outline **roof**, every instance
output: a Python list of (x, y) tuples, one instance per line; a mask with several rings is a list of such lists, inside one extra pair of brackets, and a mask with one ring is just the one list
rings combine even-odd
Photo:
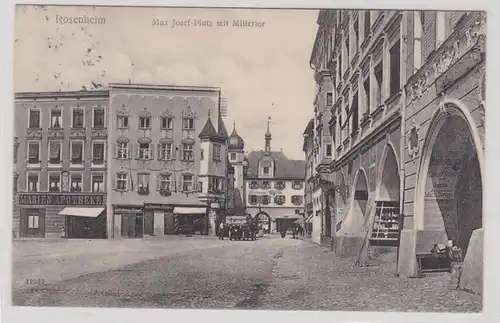
[(221, 116), (219, 114), (219, 129), (218, 134), (226, 138), (228, 137), (228, 133), (224, 122)]
[(132, 84), (122, 83), (109, 83), (108, 86), (111, 89), (115, 88), (116, 89), (123, 88), (123, 89), (158, 90), (168, 90), (187, 91), (210, 92), (221, 92), (221, 87), (203, 86), (189, 86), (171, 85), (149, 84), (138, 84), (130, 83)]
[(218, 133), (215, 129), (212, 122), (211, 121), (210, 115), (209, 115), (206, 122), (204, 127), (198, 136), (201, 139), (205, 138), (209, 138), (218, 137), (219, 134)]
[(307, 125), (303, 133), (304, 134), (309, 134), (313, 132), (314, 124), (314, 119), (310, 119), (310, 120)]
[(79, 98), (86, 97), (84, 98), (90, 97), (107, 98), (109, 95), (109, 91), (105, 90), (101, 90), (85, 91), (70, 91), (48, 92), (19, 92), (15, 93), (15, 100), (26, 99), (46, 99), (67, 98)]
[[(302, 160), (298, 160), (290, 159), (281, 151), (271, 151), (271, 157), (275, 163), (275, 178), (292, 179), (298, 179), (303, 180), (305, 176), (305, 171), (306, 161)], [(250, 152), (247, 156), (248, 164), (248, 177), (257, 177), (258, 171), (258, 164), (264, 155), (264, 151), (260, 150), (261, 151), (254, 151)]]

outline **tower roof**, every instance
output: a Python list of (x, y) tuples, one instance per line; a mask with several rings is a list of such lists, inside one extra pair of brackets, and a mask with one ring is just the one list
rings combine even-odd
[(207, 139), (217, 141), (225, 140), (226, 139), (222, 136), (216, 131), (214, 126), (211, 120), (210, 112), (209, 110), (207, 120), (202, 130), (198, 136), (201, 139)]
[(244, 148), (244, 140), (237, 134), (235, 126), (235, 123), (233, 123), (233, 130), (229, 138), (228, 149), (233, 150), (243, 150)]

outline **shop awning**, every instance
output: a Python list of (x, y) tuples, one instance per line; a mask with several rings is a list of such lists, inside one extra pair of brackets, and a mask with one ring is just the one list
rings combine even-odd
[(99, 216), (104, 210), (104, 208), (94, 208), (74, 207), (67, 207), (62, 210), (58, 215), (71, 216), (88, 217), (95, 218)]
[(195, 215), (206, 214), (206, 207), (175, 207), (174, 210), (174, 214), (183, 215)]

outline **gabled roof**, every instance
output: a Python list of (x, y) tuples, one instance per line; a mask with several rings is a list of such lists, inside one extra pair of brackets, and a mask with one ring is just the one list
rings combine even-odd
[(217, 140), (221, 138), (220, 137), (218, 133), (215, 129), (211, 120), (210, 115), (209, 115), (205, 124), (205, 125), (202, 130), (198, 136), (201, 139)]
[(219, 114), (219, 132), (218, 130), (219, 135), (223, 137), (228, 138), (228, 133), (224, 122), (221, 116)]
[[(274, 161), (275, 165), (275, 178), (292, 179), (303, 180), (305, 177), (305, 172), (306, 160), (298, 160), (290, 159), (281, 151), (271, 151), (271, 157)], [(260, 150), (261, 151), (254, 151), (250, 152), (247, 156), (248, 164), (248, 177), (257, 177), (258, 173), (258, 169), (259, 161), (264, 157), (264, 151)]]

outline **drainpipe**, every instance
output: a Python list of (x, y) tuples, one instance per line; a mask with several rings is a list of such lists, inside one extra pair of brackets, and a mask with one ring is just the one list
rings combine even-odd
[(406, 129), (405, 125), (406, 115), (406, 90), (407, 74), (406, 74), (408, 62), (407, 51), (408, 42), (409, 40), (407, 36), (408, 32), (407, 27), (408, 12), (403, 10), (401, 23), (402, 39), (401, 54), (403, 58), (403, 67), (401, 70), (401, 77), (403, 85), (401, 98), (400, 111), (401, 122), (400, 127), (400, 154), (399, 163), (400, 171), (399, 169), (400, 187), (399, 216), (399, 229), (397, 253), (396, 270), (397, 275), (399, 275), (399, 263), (400, 243), (401, 231), (403, 230), (404, 220), (404, 201), (405, 169), (405, 137)]

